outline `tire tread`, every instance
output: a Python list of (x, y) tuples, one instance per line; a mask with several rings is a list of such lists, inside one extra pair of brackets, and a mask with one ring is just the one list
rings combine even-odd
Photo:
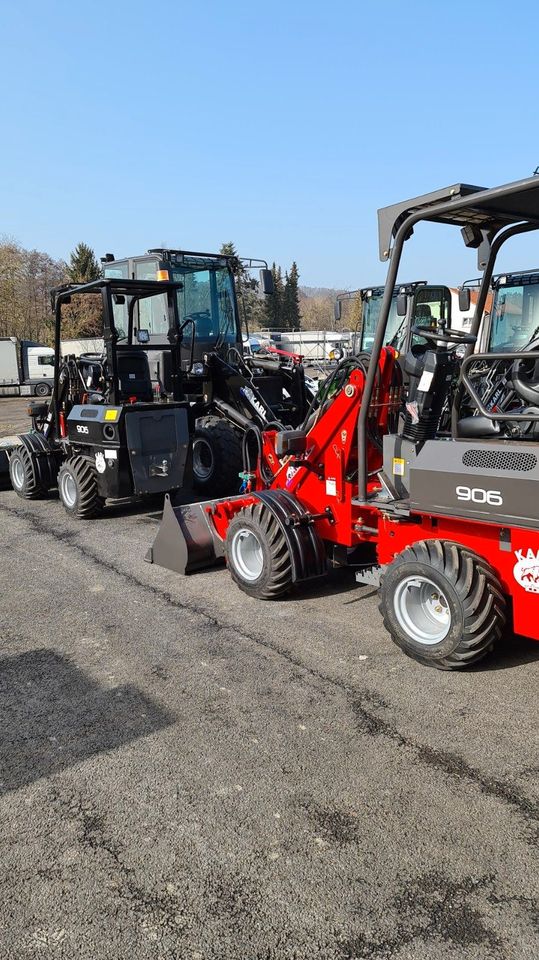
[[(485, 656), (500, 638), (506, 621), (506, 600), (496, 573), (482, 557), (458, 543), (438, 540), (427, 540), (417, 542), (405, 548), (382, 574), (380, 590), (380, 609), (386, 629), (400, 648), (419, 662), (447, 670), (462, 668), (477, 662)], [(395, 631), (388, 616), (388, 600), (384, 592), (384, 585), (389, 570), (395, 571), (401, 566), (410, 563), (426, 564), (447, 578), (455, 590), (463, 609), (464, 625), (461, 640), (452, 652), (440, 658), (424, 657), (410, 649)]]
[[(265, 504), (259, 502), (241, 509), (231, 523), (225, 544), (225, 554), (229, 570), (233, 580), (244, 592), (259, 599), (275, 599), (289, 591), (292, 585), (292, 563), (288, 544), (284, 533), (274, 516)], [(229, 534), (235, 525), (241, 526), (243, 524), (252, 525), (260, 539), (264, 541), (268, 549), (271, 559), (271, 566), (267, 575), (259, 585), (256, 580), (253, 584), (245, 582), (236, 571), (228, 550)]]
[(77, 455), (67, 459), (61, 466), (58, 476), (58, 485), (60, 489), (61, 476), (69, 469), (75, 478), (79, 492), (78, 502), (73, 510), (66, 508), (71, 516), (81, 519), (95, 519), (101, 515), (105, 502), (104, 498), (99, 495), (94, 465), (87, 457)]

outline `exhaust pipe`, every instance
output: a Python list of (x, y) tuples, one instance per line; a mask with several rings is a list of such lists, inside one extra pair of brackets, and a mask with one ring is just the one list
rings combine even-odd
[(173, 507), (169, 494), (166, 494), (162, 519), (153, 544), (146, 553), (145, 560), (180, 574), (185, 575), (213, 565), (224, 558), (224, 543), (215, 531), (210, 519), (211, 510), (215, 500), (177, 506)]

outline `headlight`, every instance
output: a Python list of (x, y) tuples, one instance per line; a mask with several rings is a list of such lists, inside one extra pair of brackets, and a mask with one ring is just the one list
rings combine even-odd
[(191, 369), (191, 373), (196, 376), (202, 376), (204, 372), (204, 364), (199, 362), (194, 364), (193, 365)]

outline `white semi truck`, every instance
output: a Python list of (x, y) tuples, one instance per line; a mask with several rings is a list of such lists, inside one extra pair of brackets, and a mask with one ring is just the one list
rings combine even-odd
[(51, 348), (30, 340), (19, 340), (15, 337), (1, 337), (0, 342), (0, 396), (32, 396), (45, 397), (51, 394), (54, 372), (54, 352)]

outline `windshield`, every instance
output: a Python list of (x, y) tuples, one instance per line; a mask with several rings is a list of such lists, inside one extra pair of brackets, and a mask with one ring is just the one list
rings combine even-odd
[(539, 283), (510, 286), (501, 286), (496, 289), (492, 309), (492, 321), (490, 337), (489, 352), (515, 352), (521, 350), (532, 340), (539, 336)]
[[(412, 314), (410, 324), (411, 328), (416, 326), (429, 328), (435, 330), (445, 326), (450, 326), (451, 308), (451, 293), (447, 287), (422, 286), (415, 291), (412, 307)], [(411, 338), (411, 345), (422, 345), (427, 342), (420, 334), (414, 334)], [(402, 344), (399, 349), (404, 346), (405, 331), (403, 326)]]
[[(363, 322), (361, 344), (361, 350), (367, 352), (372, 350), (376, 329), (380, 315), (383, 293), (368, 297), (363, 304)], [(386, 332), (386, 344), (398, 345), (392, 343), (404, 318), (397, 316), (397, 299), (395, 295), (392, 299)]]
[[(177, 292), (179, 320), (181, 325), (189, 316), (194, 320), (196, 328), (196, 338), (216, 342), (234, 342), (238, 339), (234, 295), (234, 286), (232, 274), (227, 267), (210, 268), (205, 264), (199, 268), (192, 265), (176, 265), (168, 269), (171, 281), (182, 283), (182, 288)], [(141, 301), (139, 307), (139, 328), (148, 330), (150, 335), (166, 335), (168, 331), (168, 323), (166, 295), (151, 297)], [(146, 280), (155, 280), (157, 267), (156, 260), (136, 262), (135, 273), (137, 279)], [(185, 329), (184, 337), (191, 338), (192, 325), (188, 324)]]
[[(192, 317), (196, 325), (197, 337), (223, 342), (235, 342), (238, 337), (234, 301), (233, 278), (228, 268), (193, 270), (183, 266), (172, 269), (172, 280), (183, 283), (183, 289), (178, 291), (179, 320), (182, 324), (187, 317)], [(186, 328), (186, 336), (190, 335), (189, 328)]]

